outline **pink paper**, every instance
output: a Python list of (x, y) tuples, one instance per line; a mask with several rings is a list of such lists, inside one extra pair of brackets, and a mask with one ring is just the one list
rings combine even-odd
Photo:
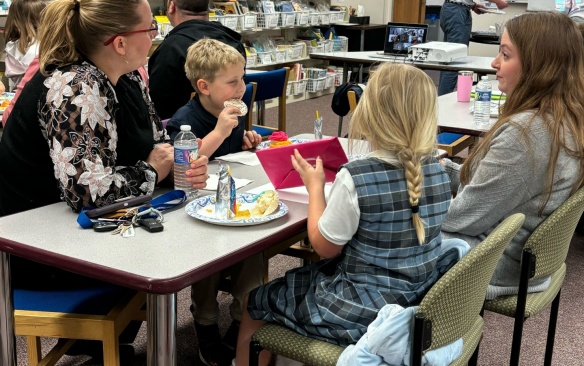
[(334, 181), (338, 168), (349, 161), (337, 137), (330, 137), (322, 139), (270, 149), (265, 149), (256, 151), (257, 156), (273, 186), (277, 189), (296, 187), (303, 186), (303, 182), (291, 163), (291, 157), (296, 149), (309, 163), (314, 164), (317, 157), (321, 156), (327, 182)]

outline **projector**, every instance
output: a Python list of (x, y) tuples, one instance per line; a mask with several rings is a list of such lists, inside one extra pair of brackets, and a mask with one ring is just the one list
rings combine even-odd
[(467, 46), (463, 44), (444, 42), (436, 42), (431, 42), (416, 45), (409, 46), (407, 59), (415, 62), (418, 61), (424, 61), (446, 63), (450, 62), (456, 59), (464, 58), (467, 56), (468, 50)]

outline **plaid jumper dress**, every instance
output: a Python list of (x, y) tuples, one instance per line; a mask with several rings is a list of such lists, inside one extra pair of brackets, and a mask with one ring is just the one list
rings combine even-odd
[(366, 331), (368, 326), (376, 317), (379, 310), (386, 304), (398, 304), (405, 307), (417, 304), (438, 277), (438, 271), (434, 268), (440, 252), (441, 237), (440, 228), (449, 206), (451, 196), (448, 176), (434, 158), (422, 165), (424, 177), (418, 211), (426, 227), (426, 243), (420, 246), (412, 222), (404, 170), (376, 158), (367, 158), (348, 163), (343, 167), (349, 170), (356, 188), (360, 212), (359, 226), (352, 239), (345, 245), (341, 254), (335, 258), (288, 271), (284, 277), (275, 280), (252, 291), (249, 296), (248, 309), (252, 318), (282, 324), (304, 335), (344, 346), (357, 342)]

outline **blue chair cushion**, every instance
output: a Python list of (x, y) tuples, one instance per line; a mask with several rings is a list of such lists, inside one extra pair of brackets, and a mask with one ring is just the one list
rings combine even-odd
[(261, 136), (263, 137), (270, 136), (274, 131), (274, 130), (260, 126), (256, 125), (252, 125), (252, 129)]
[(119, 301), (123, 294), (133, 290), (110, 284), (104, 283), (102, 284), (93, 284), (90, 286), (82, 288), (74, 288), (54, 290), (42, 290), (14, 289), (13, 293), (14, 303), (15, 310), (39, 311), (72, 313), (96, 315), (107, 315)]
[(454, 133), (446, 132), (442, 132), (437, 135), (437, 143), (445, 145), (449, 145), (458, 140), (459, 139), (465, 135)]

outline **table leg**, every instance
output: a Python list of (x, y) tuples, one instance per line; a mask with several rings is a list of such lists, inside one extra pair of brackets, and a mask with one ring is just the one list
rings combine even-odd
[(11, 289), (10, 266), (10, 255), (4, 252), (0, 252), (0, 323), (0, 365), (16, 365), (15, 335), (14, 334), (14, 316), (13, 301)]
[(176, 354), (177, 298), (177, 293), (175, 293), (161, 295), (151, 294), (147, 294), (147, 366), (177, 366)]
[[(348, 62), (344, 62), (343, 65), (342, 84), (348, 82), (348, 70), (349, 64)], [(341, 137), (342, 130), (343, 118), (342, 116), (339, 116), (338, 127), (338, 132), (337, 136), (340, 137)]]

